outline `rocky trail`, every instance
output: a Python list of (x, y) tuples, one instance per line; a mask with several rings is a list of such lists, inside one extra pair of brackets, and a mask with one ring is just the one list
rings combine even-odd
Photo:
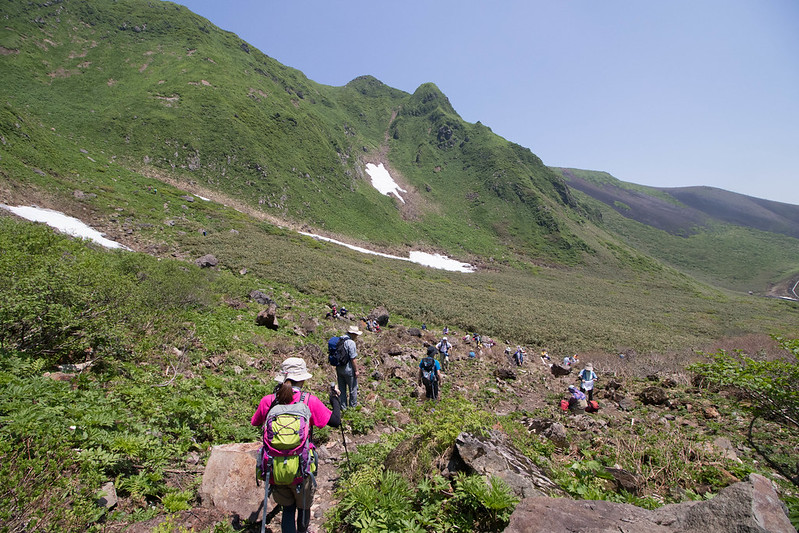
[[(560, 361), (554, 353), (549, 362), (543, 360), (531, 348), (521, 368), (506, 355), (504, 343), (478, 348), (471, 342), (450, 334), (454, 346), (449, 367), (443, 373), (442, 397), (448, 394), (479, 402), (482, 408), (504, 416), (520, 410), (529, 414), (521, 419), (528, 429), (555, 444), (554, 461), (568, 462), (581, 458), (581, 448), (602, 442), (608, 428), (633, 425), (695, 428), (719, 420), (719, 414), (711, 403), (700, 399), (690, 403), (678, 398), (673, 389), (689, 380), (685, 375), (667, 373), (665, 363), (649, 360), (641, 366), (635, 353), (609, 354), (584, 354), (575, 370), (564, 376), (554, 376), (549, 363)], [(377, 424), (365, 434), (354, 434), (345, 417), (345, 431), (330, 429), (324, 442), (317, 443), (319, 452), (318, 488), (312, 507), (312, 531), (324, 531), (326, 515), (338, 502), (337, 488), (341, 473), (347, 466), (347, 449), (351, 455), (363, 444), (378, 442), (383, 435), (402, 430), (412, 420), (408, 405), (422, 404), (434, 414), (436, 403), (424, 399), (423, 389), (416, 384), (418, 364), (428, 345), (436, 343), (442, 335), (397, 325), (378, 334), (367, 334), (359, 343), (360, 371), (359, 412), (367, 416), (378, 409), (391, 409), (394, 425)], [(488, 438), (463, 433), (437, 465), (445, 477), (455, 470), (500, 476), (523, 501), (517, 513), (528, 518), (512, 520), (508, 531), (544, 532), (551, 513), (561, 512), (550, 501), (569, 496), (547, 477), (549, 473), (518, 452), (502, 432), (492, 431)], [(200, 496), (203, 505), (173, 516), (176, 525), (199, 532), (220, 523), (231, 524), (235, 530), (260, 531), (264, 485), (254, 486), (254, 458), (260, 444), (248, 443), (215, 446), (206, 466)], [(595, 397), (602, 407), (598, 414), (570, 414), (557, 407), (585, 363), (591, 361), (599, 377)], [(757, 503), (779, 527), (752, 531), (786, 531), (784, 517), (770, 482), (761, 477), (737, 492), (730, 506), (753, 505), (763, 499), (771, 504)], [(687, 509), (674, 506), (673, 513), (634, 512), (628, 518), (640, 526), (623, 525), (622, 531), (684, 531), (667, 525), (678, 523), (690, 514)], [(303, 352), (319, 389), (331, 380), (332, 372), (321, 349), (308, 345)], [(635, 494), (643, 488), (644, 480), (639, 475), (619, 469), (608, 469), (618, 487)], [(603, 531), (616, 531), (626, 515), (609, 504), (602, 508)], [(280, 532), (281, 513), (270, 497), (266, 531)], [(717, 438), (710, 451), (736, 459), (736, 448), (726, 439)], [(164, 515), (127, 527), (126, 531), (146, 533), (165, 521)], [(575, 525), (593, 510), (584, 508), (583, 502), (569, 500)], [(400, 444), (398, 460), (410, 464), (412, 451)], [(741, 521), (763, 519), (756, 513), (749, 513)], [(744, 483), (730, 474), (729, 484)], [(107, 531), (122, 531), (110, 523)], [(395, 388), (380, 385), (390, 381)], [(638, 411), (646, 405), (647, 415)], [(540, 529), (527, 527), (536, 522)], [(217, 461), (215, 455), (227, 457)]]

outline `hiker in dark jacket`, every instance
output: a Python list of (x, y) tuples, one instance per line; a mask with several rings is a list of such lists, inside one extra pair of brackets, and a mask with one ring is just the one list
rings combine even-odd
[[(282, 533), (307, 532), (310, 523), (311, 511), (316, 485), (315, 479), (310, 474), (297, 487), (286, 485), (270, 485), (270, 491), (276, 504), (282, 505), (283, 510), (281, 526)], [(302, 388), (306, 380), (313, 376), (307, 370), (305, 360), (295, 357), (286, 359), (282, 364), (281, 369), (274, 380), (279, 383), (274, 393), (263, 397), (251, 420), (251, 425), (258, 427), (263, 425), (272, 406), (279, 404), (285, 405), (298, 402), (302, 397)], [(326, 426), (339, 427), (341, 422), (340, 402), (337, 389), (331, 389), (329, 399), (332, 411), (315, 395), (307, 394), (305, 400), (311, 413), (310, 424), (315, 427), (321, 428)], [(312, 441), (310, 446), (314, 448)]]
[(434, 356), (439, 352), (435, 346), (428, 346), (427, 351), (427, 356), (420, 361), (417, 381), (419, 385), (424, 384), (425, 388), (426, 398), (436, 400), (438, 400), (439, 394), (439, 387), (441, 380), (441, 364)]

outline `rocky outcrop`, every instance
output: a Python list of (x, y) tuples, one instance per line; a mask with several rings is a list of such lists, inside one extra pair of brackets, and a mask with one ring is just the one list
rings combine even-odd
[(668, 401), (668, 396), (665, 390), (661, 387), (651, 386), (653, 387), (648, 387), (639, 393), (639, 398), (644, 405), (665, 405)]
[(273, 302), (267, 309), (259, 312), (256, 318), (256, 325), (266, 327), (275, 330), (279, 329), (279, 325), (278, 320), (276, 316), (276, 306)]
[(367, 318), (370, 320), (376, 320), (378, 324), (381, 328), (385, 328), (389, 322), (390, 316), (387, 309), (381, 306), (373, 309), (369, 314)]
[(553, 364), (550, 368), (550, 372), (551, 372), (553, 376), (559, 377), (567, 375), (571, 373), (571, 368), (567, 368), (557, 364)]
[(263, 510), (264, 485), (257, 486), (255, 476), (257, 455), (261, 445), (257, 443), (236, 443), (216, 446), (212, 448), (211, 454), (204, 472), (199, 494), (203, 507), (214, 507), (238, 516), (242, 520), (258, 521)]
[(274, 303), (273, 299), (268, 295), (262, 291), (258, 290), (253, 290), (249, 293), (249, 297), (257, 303), (259, 304), (268, 306)]
[(200, 268), (208, 268), (217, 266), (219, 262), (215, 256), (211, 254), (207, 254), (197, 259), (195, 262)]
[(532, 418), (523, 418), (521, 422), (528, 427), (531, 432), (538, 434), (552, 441), (558, 448), (564, 448), (568, 446), (567, 435), (566, 429), (564, 425), (552, 419)]
[(725, 488), (712, 500), (668, 505), (652, 511), (626, 504), (561, 498), (538, 497), (525, 499), (516, 508), (504, 533), (566, 533), (579, 532), (602, 533), (687, 533), (691, 532), (714, 533), (727, 533), (732, 531), (744, 533), (796, 533), (769, 479), (753, 473), (747, 482), (740, 482)]
[(518, 377), (515, 371), (511, 369), (505, 368), (498, 368), (494, 370), (494, 376), (499, 379), (504, 380), (514, 380)]
[(522, 498), (545, 495), (556, 496), (564, 495), (563, 491), (549, 479), (544, 471), (514, 447), (504, 435), (493, 430), (488, 437), (479, 436), (463, 432), (455, 440), (455, 450), (448, 466), (449, 471), (463, 471), (467, 473), (476, 473), (486, 476), (496, 476), (504, 480), (516, 495)]

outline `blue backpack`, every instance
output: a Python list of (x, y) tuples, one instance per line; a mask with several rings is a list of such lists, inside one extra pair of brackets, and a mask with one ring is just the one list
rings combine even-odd
[(422, 379), (425, 384), (429, 384), (437, 381), (435, 359), (429, 356), (421, 359), (420, 363), (421, 363), (420, 367), (422, 371)]
[(350, 337), (342, 336), (333, 336), (328, 341), (328, 360), (330, 365), (335, 366), (339, 366), (347, 364), (349, 362), (349, 358), (343, 348), (344, 342)]

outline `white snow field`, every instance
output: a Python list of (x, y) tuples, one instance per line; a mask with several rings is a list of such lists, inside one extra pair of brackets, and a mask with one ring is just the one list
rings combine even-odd
[(99, 232), (95, 230), (78, 219), (66, 215), (57, 211), (33, 206), (8, 206), (0, 204), (0, 208), (6, 209), (23, 218), (37, 222), (42, 222), (62, 232), (76, 237), (89, 239), (107, 248), (119, 248), (130, 251), (131, 249), (121, 244), (106, 238)]

